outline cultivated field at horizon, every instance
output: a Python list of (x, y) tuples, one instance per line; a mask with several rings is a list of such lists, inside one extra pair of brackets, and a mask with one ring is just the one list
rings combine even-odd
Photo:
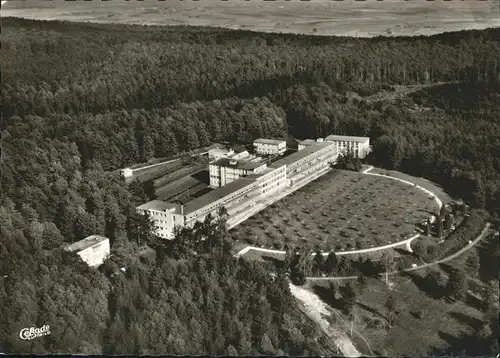
[(337, 1), (331, 0), (290, 1), (236, 0), (225, 1), (217, 0), (189, 1), (80, 1), (70, 2), (62, 0), (44, 1), (28, 0), (24, 1), (2, 1), (1, 17), (19, 17), (43, 20), (63, 20), (85, 22), (138, 24), (143, 25), (178, 25), (211, 26), (269, 32), (300, 33), (306, 34), (366, 37), (383, 36), (407, 36), (430, 35), (450, 31), (456, 31), (468, 29), (481, 29), (500, 26), (500, 6), (498, 0), (478, 1), (474, 0), (456, 1), (408, 1), (400, 0), (366, 1), (361, 2), (352, 0)]

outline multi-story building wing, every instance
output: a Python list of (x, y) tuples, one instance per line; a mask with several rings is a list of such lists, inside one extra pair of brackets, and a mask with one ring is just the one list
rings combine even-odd
[(275, 165), (286, 165), (286, 175), (291, 185), (298, 181), (302, 180), (312, 173), (329, 167), (331, 163), (335, 163), (338, 157), (338, 152), (335, 145), (333, 143), (323, 142), (314, 142), (317, 144), (305, 148), (277, 161), (270, 166), (271, 168)]
[(68, 252), (75, 253), (82, 258), (82, 260), (92, 267), (98, 267), (109, 257), (110, 253), (110, 246), (109, 239), (105, 237), (97, 235), (91, 235), (82, 240), (79, 241), (65, 247), (63, 251)]
[(283, 166), (272, 169), (268, 168), (261, 175), (250, 175), (246, 177), (240, 178), (224, 186), (206, 194), (187, 203), (184, 208), (186, 225), (192, 225), (197, 221), (204, 220), (205, 216), (210, 214), (215, 217), (220, 207), (224, 207), (228, 212), (229, 215), (240, 211), (245, 207), (253, 205), (258, 199), (270, 194), (286, 185), (286, 168)]
[(254, 141), (253, 144), (257, 153), (262, 155), (277, 154), (282, 154), (286, 152), (286, 140), (265, 139), (261, 138)]
[(242, 210), (246, 207), (251, 206), (255, 201), (264, 196), (269, 195), (285, 186), (286, 184), (286, 166), (281, 166), (276, 168), (268, 169), (261, 175), (250, 175), (247, 177), (239, 178), (224, 186), (216, 189), (200, 197), (190, 201), (184, 205), (175, 204), (156, 200), (151, 201), (136, 208), (137, 212), (143, 214), (148, 214), (155, 226), (155, 233), (160, 237), (173, 240), (175, 227), (193, 226), (195, 222), (204, 220), (209, 213), (215, 218), (220, 207), (225, 207), (229, 215)]
[(241, 157), (234, 156), (227, 158), (222, 158), (209, 164), (210, 187), (215, 188), (225, 186), (233, 181), (245, 176), (262, 173), (266, 168), (266, 162), (261, 158), (247, 155), (240, 159)]
[(331, 142), (336, 143), (337, 148), (341, 153), (345, 153), (349, 152), (353, 153), (355, 157), (364, 158), (370, 151), (370, 138), (368, 137), (344, 136), (336, 135), (331, 135), (325, 138), (326, 142)]
[(158, 200), (152, 200), (136, 208), (136, 211), (140, 214), (147, 214), (152, 221), (154, 225), (155, 234), (162, 238), (171, 239), (173, 238), (174, 226), (184, 226), (183, 206), (178, 204), (171, 203)]

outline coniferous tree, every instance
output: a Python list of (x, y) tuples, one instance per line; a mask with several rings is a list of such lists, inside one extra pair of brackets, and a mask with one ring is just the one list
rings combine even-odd
[(326, 261), (325, 259), (324, 267), (325, 273), (328, 275), (334, 275), (337, 269), (337, 257), (335, 254), (335, 252), (331, 251), (327, 257)]
[(443, 220), (442, 222), (441, 218), (437, 218), (436, 221), (436, 236), (439, 238), (441, 238), (443, 234)]
[(314, 270), (316, 275), (318, 276), (322, 275), (321, 274), (324, 270), (324, 261), (322, 253), (322, 251), (318, 248), (315, 253), (314, 260)]

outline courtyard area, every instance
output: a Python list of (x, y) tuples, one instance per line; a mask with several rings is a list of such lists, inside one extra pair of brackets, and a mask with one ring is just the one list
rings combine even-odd
[(250, 218), (230, 232), (233, 238), (238, 241), (244, 238), (244, 243), (261, 247), (282, 249), (285, 245), (312, 249), (317, 246), (323, 250), (347, 251), (380, 246), (404, 240), (416, 234), (415, 225), (426, 220), (429, 214), (439, 209), (433, 199), (417, 188), (388, 178), (378, 177), (350, 171), (334, 170)]

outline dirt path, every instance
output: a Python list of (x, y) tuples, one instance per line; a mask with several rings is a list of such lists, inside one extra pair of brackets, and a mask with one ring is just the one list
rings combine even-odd
[[(412, 241), (418, 238), (421, 234), (416, 234), (408, 239), (385, 245), (371, 248), (349, 251), (337, 252), (335, 253), (337, 256), (346, 255), (360, 254), (383, 250), (396, 247), (405, 245), (407, 247), (408, 251), (412, 252), (410, 245)], [(247, 253), (252, 250), (257, 251), (268, 253), (279, 254), (285, 255), (286, 251), (270, 249), (260, 248), (252, 246), (247, 246), (235, 255), (237, 257), (241, 256)], [(324, 256), (328, 256), (330, 252), (323, 252), (322, 255)], [(315, 252), (310, 255), (315, 256), (316, 254)]]
[(317, 295), (310, 291), (301, 287), (296, 286), (290, 283), (290, 289), (293, 296), (301, 302), (300, 309), (311, 319), (319, 325), (323, 332), (333, 339), (335, 343), (340, 350), (343, 356), (348, 357), (359, 357), (362, 355), (355, 347), (350, 339), (345, 332), (334, 327), (332, 327), (325, 317), (329, 317), (332, 313), (328, 307)]

